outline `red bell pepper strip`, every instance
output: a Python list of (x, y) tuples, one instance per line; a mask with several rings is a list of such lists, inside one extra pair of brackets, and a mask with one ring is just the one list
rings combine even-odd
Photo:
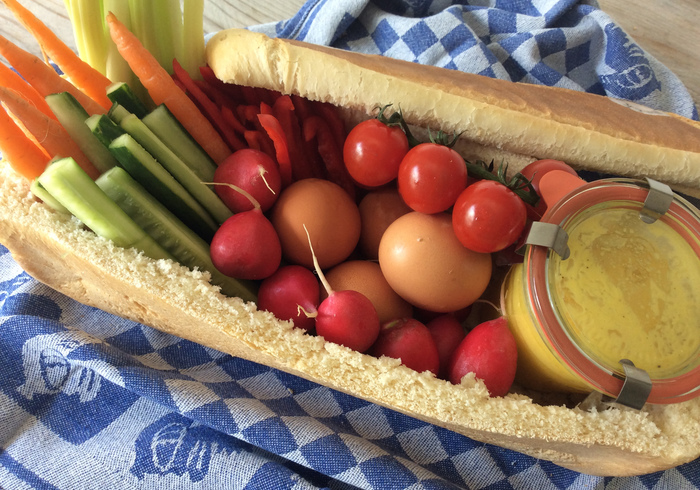
[(247, 130), (244, 132), (244, 136), (249, 148), (261, 151), (265, 153), (272, 158), (276, 160), (276, 154), (275, 149), (271, 141), (264, 132), (257, 130)]
[(203, 112), (218, 131), (232, 150), (238, 150), (246, 147), (246, 145), (224, 121), (218, 108), (195, 83), (186, 70), (174, 58), (173, 63), (173, 69), (174, 75), (185, 87), (189, 95), (193, 97), (200, 106)]
[(243, 103), (244, 99), (241, 88), (239, 85), (224, 82), (217, 78), (210, 66), (203, 66), (199, 68), (203, 79), (229, 96), (238, 104)]
[(246, 130), (242, 123), (241, 123), (232, 109), (226, 106), (222, 106), (221, 109), (222, 116), (225, 122), (229, 125), (236, 131), (242, 135)]
[(303, 121), (303, 133), (306, 141), (316, 140), (318, 151), (322, 158), (327, 170), (329, 179), (342, 187), (354, 200), (356, 191), (355, 185), (346, 168), (343, 160), (342, 149), (338, 147), (333, 134), (326, 122), (321, 116), (314, 115), (307, 118)]
[(287, 138), (287, 144), (291, 163), (292, 173), (292, 177), (294, 181), (308, 178), (323, 178), (325, 174), (319, 157), (317, 151), (313, 148), (307, 153), (304, 146), (308, 144), (302, 137), (301, 125), (297, 117), (292, 99), (289, 95), (283, 95), (278, 98), (272, 108), (272, 112), (279, 122)]
[[(276, 157), (282, 181), (282, 188), (288, 186), (292, 181), (292, 170), (290, 157), (288, 147), (287, 138), (281, 125), (277, 119), (272, 114), (262, 113), (258, 115), (258, 119), (269, 137), (271, 139), (275, 149)], [(272, 111), (271, 107), (267, 106)]]
[(337, 145), (342, 149), (346, 138), (346, 131), (345, 124), (340, 117), (338, 112), (338, 108), (329, 103), (316, 102), (312, 103), (316, 113), (322, 117), (326, 121), (334, 136)]

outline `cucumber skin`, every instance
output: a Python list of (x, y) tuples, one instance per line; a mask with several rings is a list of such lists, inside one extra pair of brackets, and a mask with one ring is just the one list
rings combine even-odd
[(47, 103), (58, 120), (64, 127), (71, 137), (97, 169), (101, 173), (117, 165), (117, 162), (109, 151), (92, 133), (85, 123), (89, 116), (85, 110), (75, 98), (68, 92), (52, 94), (45, 97)]
[(73, 215), (99, 236), (112, 241), (115, 245), (125, 248), (136, 248), (153, 259), (174, 259), (171, 255), (160, 246), (108, 197), (87, 174), (78, 165), (73, 158), (68, 157), (53, 161), (38, 178), (39, 182), (46, 191)]
[(183, 223), (122, 168), (116, 166), (98, 178), (96, 183), (108, 196), (148, 234), (174, 257), (180, 263), (191, 269), (197, 268), (210, 273), (212, 284), (219, 286), (222, 292), (228, 296), (236, 296), (246, 301), (256, 301), (255, 286), (249, 281), (242, 281), (222, 275), (215, 267), (211, 261), (208, 244)]
[[(144, 149), (127, 133), (110, 143), (109, 149), (119, 162), (135, 180), (142, 184), (152, 195), (172, 211), (182, 221), (205, 240), (210, 241), (218, 227), (216, 223), (201, 205)], [(154, 168), (147, 168), (141, 161), (146, 161), (154, 165)], [(164, 178), (170, 183), (171, 187), (162, 183)], [(189, 204), (185, 203), (182, 199), (189, 199)], [(176, 194), (173, 189), (180, 191), (180, 195)], [(160, 176), (155, 176), (154, 171), (159, 172)]]
[(209, 213), (219, 225), (234, 214), (221, 200), (213, 189), (202, 182), (194, 171), (159, 138), (143, 121), (132, 114), (126, 114), (121, 119), (118, 125), (129, 134), (172, 174)]

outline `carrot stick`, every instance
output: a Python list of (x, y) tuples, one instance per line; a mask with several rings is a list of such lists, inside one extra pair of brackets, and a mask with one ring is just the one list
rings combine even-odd
[(106, 110), (110, 109), (112, 104), (106, 94), (106, 89), (112, 83), (108, 78), (84, 61), (64, 43), (42, 22), (33, 14), (16, 0), (1, 0), (12, 11), (15, 16), (37, 40), (43, 51), (68, 77), (78, 88), (99, 104)]
[(107, 18), (110, 34), (120, 53), (148, 91), (156, 106), (163, 103), (218, 165), (231, 154), (231, 150), (213, 126), (197, 107), (195, 103), (178, 87), (170, 75), (143, 46), (136, 36), (112, 14), (108, 13)]
[(43, 97), (35, 89), (19, 76), (19, 74), (3, 63), (0, 63), (0, 86), (14, 90), (22, 95), (28, 101), (44, 114), (56, 121), (56, 117), (53, 113)]
[(49, 65), (39, 58), (15, 45), (4, 37), (0, 35), (0, 53), (30, 85), (34, 87), (40, 95), (44, 97), (54, 93), (69, 92), (76, 98), (89, 114), (103, 114), (107, 111), (100, 105), (77, 88), (67, 80), (63, 78)]
[(23, 125), (34, 137), (37, 141), (48, 153), (52, 157), (72, 157), (78, 164), (94, 180), (101, 174), (93, 165), (59, 122), (48, 117), (28, 102), (18, 93), (5, 87), (0, 87), (0, 100), (15, 117), (22, 121)]
[(15, 122), (0, 104), (0, 152), (14, 170), (28, 179), (32, 180), (39, 176), (44, 171), (50, 160), (44, 151), (31, 140)]

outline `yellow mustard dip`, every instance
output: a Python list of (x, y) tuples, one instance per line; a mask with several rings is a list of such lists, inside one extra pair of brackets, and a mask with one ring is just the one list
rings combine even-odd
[(700, 260), (691, 246), (667, 224), (661, 221), (647, 224), (640, 219), (638, 209), (604, 207), (566, 224), (570, 257), (562, 260), (556, 253), (550, 253), (547, 262), (547, 290), (550, 297), (533, 299), (533, 288), (529, 282), (528, 263), (514, 265), (505, 279), (502, 290), (502, 307), (518, 345), (519, 360), (517, 382), (526, 387), (543, 391), (590, 392), (593, 387), (571, 368), (550, 342), (540, 323), (542, 319), (533, 303), (550, 302), (563, 329), (576, 348), (608, 372), (622, 372), (621, 359), (629, 359), (638, 367), (647, 371), (653, 379), (671, 378), (697, 367), (700, 357)]
[(667, 224), (659, 220), (649, 225), (640, 220), (638, 210), (619, 208), (601, 210), (567, 229), (571, 254), (566, 261), (553, 253), (549, 278), (555, 306), (575, 343), (604, 368), (619, 370), (620, 359), (629, 359), (638, 367), (647, 371), (652, 378), (664, 378), (678, 375), (696, 366), (700, 347), (700, 259), (688, 243)]
[(539, 326), (537, 320), (533, 314), (527, 290), (524, 264), (515, 264), (511, 268), (503, 284), (502, 307), (506, 315), (509, 327), (515, 338), (518, 350), (518, 364), (516, 374), (516, 382), (525, 387), (546, 392), (590, 392), (591, 388), (577, 375), (572, 371), (554, 351)]

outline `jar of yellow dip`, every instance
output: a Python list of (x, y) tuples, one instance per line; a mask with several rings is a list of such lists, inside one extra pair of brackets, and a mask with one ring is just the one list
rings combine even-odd
[(523, 263), (512, 266), (503, 284), (501, 298), (502, 308), (519, 347), (518, 383), (528, 388), (550, 392), (599, 392), (614, 398), (620, 394), (625, 380), (625, 359), (647, 373), (651, 386), (646, 401), (652, 403), (674, 403), (700, 395), (700, 212), (680, 196), (669, 193), (669, 210), (648, 220), (645, 202), (650, 193), (649, 184), (625, 179), (605, 179), (583, 185), (552, 206), (542, 218), (542, 222), (556, 225), (567, 234), (568, 258), (545, 246), (527, 245)]

